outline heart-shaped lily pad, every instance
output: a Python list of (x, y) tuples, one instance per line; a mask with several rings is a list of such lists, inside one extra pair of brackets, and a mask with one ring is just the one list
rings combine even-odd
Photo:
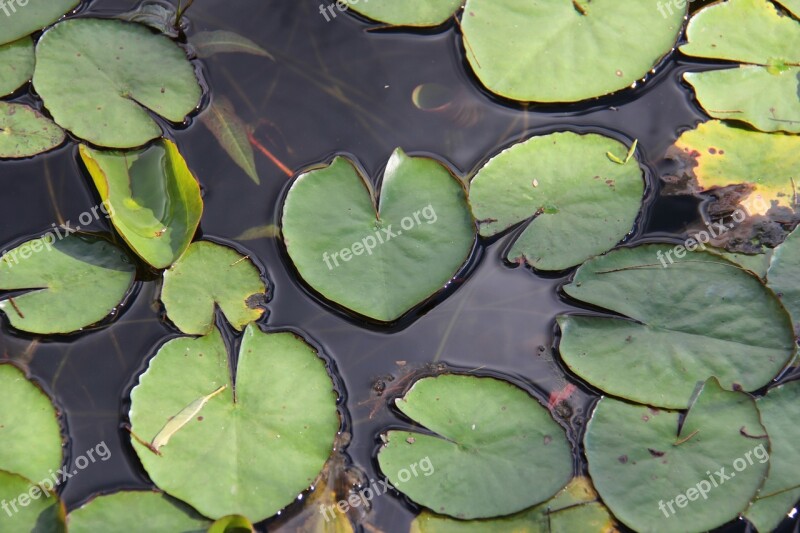
[(605, 392), (649, 405), (685, 409), (697, 383), (716, 375), (726, 388), (742, 387), (746, 391), (758, 390), (774, 378), (794, 356), (795, 344), (790, 318), (776, 296), (753, 274), (715, 254), (697, 251), (687, 253), (666, 245), (646, 245), (616, 250), (587, 262), (578, 269), (572, 282), (563, 288), (574, 299), (618, 313), (622, 317), (580, 316), (559, 316), (558, 321), (562, 334), (559, 349), (563, 360), (572, 371)]
[(65, 520), (65, 509), (62, 503), (55, 494), (44, 490), (38, 485), (19, 475), (0, 470), (0, 530), (7, 532), (56, 533), (66, 533)]
[(798, 93), (800, 82), (800, 23), (779, 13), (774, 4), (768, 0), (730, 0), (709, 5), (694, 15), (687, 27), (688, 43), (680, 47), (684, 54), (706, 58), (731, 60), (744, 63), (741, 68), (684, 74), (685, 79), (694, 87), (698, 99), (708, 114), (716, 118), (744, 121), (760, 130), (769, 132), (778, 131), (800, 133), (800, 100)]
[(323, 362), (303, 340), (290, 333), (263, 333), (251, 324), (245, 331), (235, 369), (235, 386), (230, 374), (230, 360), (220, 333), (216, 329), (205, 337), (175, 339), (163, 345), (132, 392), (130, 417), (133, 432), (140, 439), (152, 440), (150, 448), (133, 439), (134, 448), (154, 483), (171, 495), (190, 504), (204, 515), (216, 519), (238, 513), (255, 522), (271, 516), (290, 503), (313, 483), (331, 453), (339, 422), (333, 385)]
[(433, 434), (425, 434), (413, 431), (388, 431), (378, 457), (381, 469), (395, 487), (416, 502), (439, 513), (462, 519), (484, 518), (511, 514), (546, 500), (569, 483), (573, 470), (571, 449), (564, 430), (552, 418), (547, 410), (526, 392), (509, 383), (492, 378), (457, 375), (441, 375), (420, 379), (396, 404), (400, 411)]
[(794, 230), (780, 246), (775, 249), (767, 274), (768, 284), (775, 292), (791, 315), (796, 331), (800, 332), (800, 230)]
[(70, 533), (121, 532), (130, 530), (132, 524), (146, 524), (148, 533), (205, 533), (212, 522), (200, 516), (191, 508), (160, 493), (149, 491), (122, 491), (107, 495), (98, 496), (74, 511), (70, 512), (67, 519)]
[(620, 164), (611, 160), (609, 153), (624, 162), (628, 149), (615, 140), (596, 134), (578, 135), (567, 131), (533, 138), (511, 147), (490, 160), (476, 175), (470, 185), (470, 200), (483, 237), (493, 236), (525, 220), (534, 219), (512, 246), (507, 256), (510, 261), (525, 261), (532, 267), (543, 270), (562, 270), (581, 263), (588, 258), (612, 248), (631, 231), (640, 209), (644, 189), (643, 172), (635, 160)]
[[(27, 379), (23, 372), (10, 364), (0, 364), (0, 389), (3, 393), (3, 407), (0, 411), (0, 470), (18, 474), (28, 479), (39, 481), (51, 477), (51, 472), (57, 470), (61, 464), (63, 455), (60, 427), (55, 409), (47, 395), (38, 387)], [(0, 512), (0, 524), (4, 518), (4, 513)]]
[(4, 96), (9, 95), (31, 79), (33, 74), (35, 62), (33, 40), (29, 37), (24, 38), (4, 45), (0, 45), (0, 96)]
[(192, 65), (181, 48), (165, 36), (156, 34), (144, 26), (119, 20), (73, 19), (59, 23), (43, 35), (36, 47), (36, 67), (33, 80), (34, 86), (57, 123), (77, 136), (99, 146), (128, 148), (140, 146), (161, 135), (161, 128), (150, 115), (151, 111), (173, 122), (181, 122), (198, 106), (202, 93)]
[[(463, 0), (343, 0), (344, 4), (354, 11), (374, 20), (397, 26), (422, 27), (440, 25), (453, 16), (456, 11), (462, 4)], [(328, 20), (332, 18), (330, 13), (325, 10), (325, 6), (321, 6), (320, 12)], [(335, 8), (336, 4), (330, 4)]]
[(98, 192), (108, 209), (112, 223), (134, 252), (154, 267), (159, 269), (168, 267), (178, 259), (188, 247), (198, 227), (203, 211), (203, 202), (199, 185), (173, 141), (164, 140), (142, 151), (108, 152), (91, 149), (84, 145), (79, 146), (81, 157), (91, 176)]
[(65, 132), (41, 113), (26, 105), (0, 102), (0, 158), (26, 158), (50, 150), (64, 142)]
[(800, 402), (800, 381), (794, 381), (784, 385), (771, 389), (765, 397), (759, 398), (756, 403), (770, 439), (769, 474), (755, 501), (745, 515), (761, 532), (773, 531), (786, 516), (800, 498), (800, 465), (797, 460), (800, 455), (800, 427), (797, 423), (796, 413)]
[(73, 332), (101, 321), (115, 311), (130, 289), (134, 280), (135, 268), (125, 253), (105, 241), (86, 236), (68, 235), (58, 240), (67, 230), (59, 230), (59, 237), (54, 233), (29, 241), (6, 253), (0, 261), (0, 290), (28, 291), (15, 297), (6, 296), (0, 303), (0, 310), (5, 313), (12, 326), (22, 331), (45, 334)]
[(398, 149), (390, 159), (385, 172), (378, 203), (369, 183), (348, 159), (338, 156), (329, 166), (305, 173), (294, 182), (285, 200), (282, 221), (284, 239), (289, 255), (303, 279), (323, 296), (357, 313), (384, 322), (393, 321), (443, 288), (466, 262), (475, 242), (475, 228), (462, 184), (440, 163), (429, 158), (410, 157)]
[(215, 307), (219, 307), (229, 322), (237, 331), (241, 331), (248, 323), (258, 320), (263, 314), (267, 288), (258, 269), (250, 260), (231, 248), (208, 241), (193, 243), (179, 260), (165, 272), (161, 299), (165, 306), (169, 318), (183, 333), (200, 335), (209, 333), (214, 326)]
[(672, 3), (659, 0), (638, 0), (634, 2), (621, 2), (617, 0), (588, 0), (556, 1), (528, 0), (467, 0), (461, 24), (463, 30), (466, 56), (476, 75), (490, 91), (513, 100), (545, 102), (572, 102), (605, 95), (627, 88), (647, 75), (674, 46), (681, 30), (686, 7), (675, 8)]
[(618, 519), (636, 531), (689, 533), (706, 531), (730, 521), (745, 510), (763, 482), (768, 470), (769, 444), (753, 399), (744, 393), (724, 391), (714, 378), (704, 384), (681, 424), (681, 412), (659, 410), (606, 398), (600, 400), (588, 425), (584, 441), (590, 475), (602, 499)]
[(605, 506), (598, 501), (598, 497), (590, 481), (584, 477), (577, 477), (553, 498), (544, 503), (511, 516), (501, 518), (464, 521), (438, 515), (427, 510), (416, 517), (411, 526), (410, 533), (572, 533), (578, 531), (585, 533), (611, 533), (616, 531), (614, 521)]
[(0, 44), (4, 44), (21, 38), (37, 31), (56, 21), (79, 4), (81, 0), (7, 0), (0, 5), (0, 12), (5, 16), (0, 16)]

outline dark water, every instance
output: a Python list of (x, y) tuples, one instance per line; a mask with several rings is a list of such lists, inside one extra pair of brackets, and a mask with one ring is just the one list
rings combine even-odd
[[(318, 11), (318, 2), (302, 0), (198, 0), (189, 12), (190, 31), (231, 29), (257, 42), (276, 56), (277, 63), (249, 55), (218, 55), (206, 61), (203, 70), (213, 95), (226, 95), (246, 122), (257, 125), (256, 138), (293, 172), (343, 152), (354, 154), (373, 177), (378, 177), (395, 146), (415, 154), (437, 154), (466, 177), (505, 145), (529, 136), (563, 129), (604, 133), (628, 143), (638, 138), (640, 159), (647, 169), (648, 190), (645, 211), (631, 240), (678, 239), (687, 225), (700, 217), (696, 198), (658, 198), (661, 157), (680, 132), (705, 119), (679, 80), (685, 70), (703, 68), (675, 53), (651, 78), (634, 89), (587, 104), (527, 108), (493, 98), (480, 89), (463, 60), (460, 40), (453, 24), (432, 32), (369, 31), (370, 24), (345, 14), (327, 23)], [(573, 382), (580, 389), (568, 400), (573, 414), (565, 421), (572, 440), (579, 442), (587, 411), (597, 396), (561, 369), (552, 348), (556, 342), (555, 315), (579, 309), (558, 292), (570, 274), (546, 276), (502, 262), (503, 251), (514, 235), (481, 244), (474, 261), (444, 296), (392, 329), (358, 323), (320, 301), (297, 280), (277, 239), (238, 241), (266, 270), (274, 288), (266, 324), (271, 328), (291, 327), (303, 332), (337, 364), (349, 415), (345, 429), (353, 434), (347, 454), (371, 479), (379, 476), (374, 457), (381, 429), (401, 421), (386, 406), (387, 398), (402, 391), (405, 376), (433, 362), (510, 379), (546, 402), (550, 394)], [(151, 487), (121, 427), (127, 411), (127, 394), (158, 345), (177, 333), (161, 320), (157, 281), (142, 281), (114, 324), (103, 329), (56, 340), (10, 332), (4, 319), (0, 356), (24, 364), (52, 395), (64, 414), (73, 458), (104, 440), (113, 454), (108, 462), (93, 465), (70, 480), (61, 494), (70, 510), (100, 491)], [(265, 156), (257, 155), (261, 186), (257, 186), (235, 166), (205, 127), (197, 122), (173, 135), (205, 190), (205, 212), (201, 228), (205, 236), (233, 240), (249, 228), (277, 222), (280, 200), (291, 180)], [(52, 223), (73, 220), (98, 202), (79, 165), (75, 143), (29, 161), (0, 163), (4, 192), (0, 198), (0, 242), (6, 248), (47, 230)], [(376, 498), (368, 521), (379, 530), (405, 532), (416, 511), (397, 494)], [(453, 90), (453, 102), (444, 112), (421, 111), (411, 103), (414, 87), (435, 82)], [(131, 9), (136, 3), (117, 0), (94, 0), (88, 10), (104, 17)], [(381, 381), (389, 388), (382, 398), (372, 388)], [(585, 471), (584, 458), (577, 456), (576, 471)], [(743, 530), (742, 522), (725, 530)]]

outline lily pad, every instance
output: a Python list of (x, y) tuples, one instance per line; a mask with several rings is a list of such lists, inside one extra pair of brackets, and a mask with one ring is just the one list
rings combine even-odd
[(446, 286), (466, 262), (474, 245), (475, 228), (462, 184), (440, 163), (429, 158), (410, 157), (398, 148), (389, 161), (384, 176), (379, 201), (368, 182), (348, 159), (339, 156), (328, 166), (305, 173), (297, 178), (286, 197), (282, 220), (284, 240), (290, 257), (303, 279), (326, 298), (362, 315), (384, 322), (392, 322)]
[(569, 482), (573, 469), (571, 448), (563, 428), (558, 425), (543, 406), (526, 392), (506, 382), (495, 379), (458, 375), (440, 375), (419, 380), (396, 404), (401, 412), (432, 433), (393, 430), (386, 434), (378, 458), (381, 469), (395, 487), (416, 502), (439, 513), (462, 519), (486, 518), (511, 514), (546, 500), (551, 497)]
[(768, 383), (794, 358), (795, 346), (790, 318), (777, 298), (756, 275), (714, 254), (698, 251), (677, 253), (669, 245), (646, 245), (633, 248), (623, 248), (593, 259), (581, 266), (564, 290), (570, 297), (623, 316), (617, 317), (562, 315), (558, 319), (562, 334), (559, 350), (565, 364), (575, 373), (604, 392), (648, 405), (685, 409), (697, 385), (712, 376), (718, 377), (724, 387), (755, 391)]
[(256, 321), (263, 315), (267, 289), (258, 269), (249, 259), (231, 248), (208, 241), (194, 242), (182, 257), (165, 272), (161, 299), (166, 308), (168, 317), (183, 333), (201, 335), (211, 332), (214, 326), (215, 308), (219, 307), (229, 322), (237, 331), (241, 331), (247, 324)]
[(612, 248), (631, 231), (640, 209), (644, 188), (643, 171), (634, 159), (622, 165), (612, 161), (608, 154), (625, 158), (628, 149), (615, 140), (596, 134), (578, 135), (567, 131), (529, 139), (500, 153), (478, 171), (470, 186), (470, 200), (483, 237), (491, 237), (527, 220), (534, 219), (517, 239), (507, 254), (508, 260), (527, 264), (541, 270), (562, 270), (581, 263), (588, 258)]
[(5, 96), (11, 94), (32, 78), (35, 62), (33, 40), (29, 37), (24, 38), (4, 45), (0, 45), (0, 96)]
[(534, 1), (528, 0), (467, 0), (461, 25), (463, 32), (465, 53), (474, 72), (487, 89), (503, 97), (523, 101), (550, 102), (573, 102), (606, 95), (629, 87), (645, 77), (674, 47), (682, 28), (686, 7), (674, 8), (673, 3), (656, 0), (641, 0), (634, 2), (621, 2), (615, 0)]
[(680, 412), (656, 410), (642, 405), (634, 405), (604, 397), (597, 405), (588, 426), (584, 440), (590, 475), (600, 496), (616, 517), (631, 528), (641, 532), (673, 532), (686, 533), (707, 531), (734, 519), (745, 510), (763, 482), (768, 468), (769, 443), (753, 399), (745, 393), (724, 391), (713, 377), (705, 383), (682, 422)]
[(44, 34), (36, 47), (36, 68), (33, 79), (34, 87), (57, 123), (77, 136), (99, 146), (118, 148), (130, 148), (140, 146), (161, 135), (161, 128), (150, 115), (150, 111), (178, 124), (198, 106), (202, 93), (192, 65), (181, 48), (164, 35), (155, 34), (145, 26), (118, 20), (84, 19), (68, 20), (58, 24)]
[[(54, 493), (43, 491), (41, 487), (19, 475), (0, 470), (0, 503), (3, 507), (0, 511), (0, 523), (3, 531), (14, 532), (49, 533), (66, 533), (65, 520), (65, 510), (63, 504)], [(21, 504), (27, 502), (26, 506)]]
[[(130, 417), (133, 432), (138, 438), (161, 442), (161, 446), (145, 446), (134, 438), (133, 445), (144, 467), (155, 484), (171, 495), (190, 504), (204, 515), (216, 519), (235, 514), (243, 515), (255, 523), (273, 515), (296, 499), (299, 494), (313, 483), (331, 453), (339, 422), (333, 385), (323, 362), (312, 348), (291, 333), (263, 333), (251, 324), (245, 332), (235, 369), (235, 395), (225, 343), (217, 329), (204, 337), (174, 339), (163, 345), (132, 392)], [(194, 404), (192, 419), (185, 415)]]
[(163, 494), (150, 491), (122, 491), (107, 495), (98, 496), (74, 511), (70, 512), (67, 519), (70, 533), (94, 533), (98, 531), (113, 532), (130, 531), (132, 524), (147, 524), (147, 531), (151, 533), (205, 533), (212, 522), (198, 515), (195, 511)]
[(414, 519), (409, 533), (573, 533), (577, 531), (584, 533), (612, 533), (616, 531), (614, 520), (603, 504), (598, 501), (598, 497), (588, 478), (578, 477), (554, 497), (546, 502), (517, 514), (502, 518), (465, 521), (439, 515), (426, 510)]
[[(27, 291), (14, 297), (6, 296), (0, 303), (0, 311), (5, 313), (12, 326), (23, 331), (43, 334), (70, 333), (99, 322), (113, 313), (129, 291), (134, 281), (135, 269), (125, 253), (103, 240), (86, 236), (68, 235), (59, 240), (53, 232), (43, 237), (29, 241), (6, 253), (0, 261), (0, 291)], [(58, 230), (62, 237), (68, 230)]]
[[(16, 473), (26, 478), (39, 481), (50, 477), (52, 471), (58, 470), (63, 457), (60, 427), (56, 411), (48, 396), (25, 376), (23, 372), (10, 364), (0, 364), (0, 388), (3, 392), (3, 408), (0, 412), (0, 470)], [(0, 519), (4, 518), (0, 512)]]
[(770, 227), (772, 233), (783, 233), (782, 238), (789, 230), (780, 230), (798, 220), (796, 175), (800, 164), (800, 136), (780, 133), (766, 133), (733, 127), (724, 122), (714, 120), (697, 125), (695, 129), (684, 132), (665, 156), (673, 160), (678, 168), (674, 175), (663, 177), (673, 193), (709, 193), (718, 197), (727, 196), (726, 209), (730, 211), (741, 209), (739, 220), (729, 220), (728, 229), (720, 238), (729, 250), (749, 252), (760, 250), (752, 243), (767, 240), (773, 247), (778, 244), (776, 236), (762, 234), (761, 228)]
[(207, 111), (200, 115), (200, 119), (206, 126), (233, 160), (256, 184), (261, 184), (257, 171), (253, 149), (248, 137), (248, 127), (236, 113), (232, 103), (223, 96), (218, 96), (209, 106)]
[(4, 16), (0, 17), (0, 45), (14, 41), (40, 30), (56, 21), (79, 4), (81, 0), (28, 0), (24, 4), (18, 0), (8, 1), (0, 8)]
[(65, 136), (64, 131), (41, 113), (26, 105), (0, 102), (0, 158), (26, 158), (52, 149), (63, 143)]
[[(464, 0), (343, 0), (344, 4), (354, 11), (374, 20), (396, 26), (421, 27), (439, 26), (452, 17), (461, 6)], [(320, 13), (326, 13), (321, 8)], [(332, 17), (328, 15), (326, 20)]]
[(800, 332), (800, 230), (795, 230), (787, 238), (775, 251), (768, 270), (767, 277), (769, 287), (773, 289), (791, 315), (796, 332)]
[(174, 143), (165, 139), (143, 151), (107, 152), (92, 149), (84, 145), (79, 146), (81, 157), (89, 172), (100, 196), (107, 206), (112, 223), (133, 251), (155, 268), (166, 268), (175, 262), (189, 246), (201, 219), (203, 208), (200, 186)]
[(767, 479), (745, 517), (756, 526), (758, 530), (763, 532), (774, 531), (778, 525), (787, 515), (800, 498), (800, 466), (797, 461), (800, 450), (800, 428), (796, 423), (797, 406), (800, 405), (800, 381), (794, 381), (769, 390), (768, 394), (756, 401), (761, 417), (762, 422), (766, 428), (770, 439), (769, 472)]
[(218, 520), (208, 529), (208, 533), (252, 533), (254, 530), (253, 525), (244, 517), (237, 515), (231, 515), (233, 516), (224, 517)]
[(684, 74), (685, 79), (694, 87), (699, 101), (709, 115), (718, 118), (743, 121), (762, 131), (770, 132), (779, 131), (800, 133), (800, 99), (798, 92), (800, 81), (800, 23), (779, 13), (774, 4), (767, 0), (730, 0), (708, 5), (692, 17), (687, 27), (688, 43), (681, 46), (681, 51), (689, 56), (736, 61), (744, 64), (741, 68)]

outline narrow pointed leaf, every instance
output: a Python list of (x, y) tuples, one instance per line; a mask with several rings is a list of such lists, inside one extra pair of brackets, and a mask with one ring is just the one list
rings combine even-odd
[(267, 51), (251, 40), (234, 32), (222, 30), (217, 30), (213, 31), (205, 31), (196, 33), (191, 37), (190, 42), (194, 47), (197, 53), (198, 57), (206, 58), (221, 53), (243, 53), (265, 57), (274, 60), (274, 57)]
[(231, 102), (222, 95), (214, 99), (206, 112), (200, 115), (200, 120), (205, 124), (232, 159), (256, 184), (260, 183), (255, 161), (253, 149), (248, 137), (247, 125), (238, 117)]

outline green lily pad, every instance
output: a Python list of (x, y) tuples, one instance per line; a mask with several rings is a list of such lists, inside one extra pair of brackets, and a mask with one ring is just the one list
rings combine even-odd
[(134, 252), (157, 269), (166, 268), (175, 262), (189, 246), (200, 222), (203, 210), (203, 202), (199, 185), (173, 141), (164, 139), (143, 151), (107, 152), (92, 149), (84, 145), (79, 146), (81, 157), (91, 176), (98, 192), (108, 209), (110, 218), (115, 227)]
[(678, 170), (675, 175), (664, 177), (674, 193), (709, 193), (715, 195), (728, 194), (728, 210), (741, 209), (739, 220), (725, 220), (729, 229), (718, 238), (730, 251), (758, 251), (756, 244), (766, 238), (777, 240), (774, 236), (763, 235), (759, 228), (768, 227), (779, 233), (787, 221), (797, 220), (796, 183), (797, 169), (800, 165), (800, 136), (781, 133), (766, 133), (734, 127), (724, 122), (713, 120), (698, 125), (695, 129), (684, 132), (667, 152), (666, 157), (674, 160)]
[(681, 31), (686, 8), (676, 9), (671, 3), (658, 0), (641, 0), (634, 2), (620, 2), (616, 0), (535, 1), (527, 0), (467, 0), (461, 24), (464, 37), (466, 56), (477, 77), (491, 92), (514, 100), (544, 102), (573, 102), (606, 95), (629, 87), (645, 77), (673, 48)]
[(147, 447), (134, 438), (133, 445), (144, 467), (155, 484), (171, 495), (190, 504), (204, 515), (214, 519), (238, 513), (256, 523), (273, 515), (296, 499), (299, 494), (313, 483), (331, 453), (339, 422), (333, 385), (323, 362), (311, 347), (291, 333), (263, 333), (251, 324), (245, 331), (236, 366), (235, 389), (229, 370), (230, 360), (220, 333), (216, 330), (204, 337), (175, 339), (163, 345), (132, 392), (130, 418), (134, 435), (154, 443)]
[[(352, 10), (374, 20), (396, 26), (421, 27), (439, 26), (452, 17), (461, 6), (464, 0), (343, 0), (345, 4)], [(328, 13), (325, 20), (331, 19), (332, 15), (321, 6), (320, 14)]]
[(11, 94), (31, 79), (33, 74), (35, 61), (33, 41), (29, 36), (24, 38), (4, 45), (0, 45), (0, 96), (5, 96)]
[(233, 515), (219, 519), (209, 528), (208, 533), (252, 533), (254, 530), (253, 526), (247, 518), (237, 515)]
[(261, 184), (257, 171), (253, 149), (248, 137), (248, 127), (236, 113), (232, 103), (223, 96), (218, 96), (209, 106), (206, 112), (200, 115), (200, 120), (209, 129), (220, 144), (233, 160), (256, 184)]
[(64, 505), (54, 493), (42, 491), (41, 487), (19, 475), (0, 470), (0, 516), (0, 526), (4, 532), (59, 533), (66, 533)]
[(179, 260), (165, 272), (161, 299), (165, 306), (168, 318), (184, 333), (202, 335), (210, 332), (214, 328), (215, 309), (218, 305), (229, 322), (237, 331), (241, 331), (247, 324), (256, 321), (263, 315), (267, 289), (258, 269), (250, 260), (231, 248), (208, 241), (194, 242)]
[(709, 252), (717, 254), (734, 263), (752, 272), (764, 281), (766, 281), (767, 273), (773, 254), (773, 249), (767, 249), (764, 253), (749, 255), (751, 254), (733, 253), (720, 249), (708, 247)]
[[(0, 470), (15, 473), (29, 479), (42, 480), (51, 476), (50, 472), (58, 470), (63, 458), (61, 432), (57, 413), (48, 396), (25, 376), (23, 372), (10, 364), (0, 364), (0, 388), (3, 392), (3, 408), (0, 412)], [(0, 512), (0, 520), (4, 516)]]
[(94, 533), (100, 531), (111, 533), (131, 531), (131, 524), (147, 524), (148, 533), (203, 533), (207, 531), (212, 522), (200, 516), (192, 509), (160, 493), (149, 491), (122, 491), (111, 494), (99, 496), (69, 513), (67, 520), (70, 533)]
[(768, 285), (777, 294), (792, 317), (796, 332), (800, 332), (800, 230), (794, 230), (774, 252), (767, 275)]
[(762, 532), (773, 531), (786, 516), (800, 498), (800, 466), (796, 460), (800, 451), (800, 428), (796, 423), (797, 406), (800, 405), (800, 381), (794, 381), (770, 390), (767, 395), (756, 401), (762, 421), (769, 435), (770, 445), (770, 453), (769, 457), (770, 467), (767, 479), (745, 517)]
[(437, 512), (461, 519), (485, 518), (511, 514), (546, 500), (551, 497), (569, 482), (573, 469), (571, 448), (564, 431), (541, 404), (524, 391), (506, 382), (495, 379), (458, 375), (441, 375), (418, 380), (403, 398), (396, 400), (397, 407), (404, 414), (434, 434), (425, 434), (412, 431), (390, 431), (383, 437), (384, 445), (379, 452), (378, 459), (381, 469), (395, 487), (416, 502)]
[(130, 148), (140, 146), (161, 135), (161, 128), (150, 115), (151, 111), (173, 122), (181, 122), (198, 106), (202, 93), (192, 65), (181, 48), (166, 36), (155, 34), (145, 26), (118, 20), (72, 19), (58, 24), (43, 35), (36, 48), (36, 67), (33, 80), (34, 87), (57, 123), (77, 136), (99, 146), (118, 148)]
[(567, 131), (533, 138), (511, 147), (490, 160), (476, 175), (470, 185), (470, 200), (483, 237), (490, 237), (529, 219), (533, 220), (514, 243), (507, 255), (509, 261), (522, 261), (539, 270), (562, 270), (581, 263), (588, 258), (612, 248), (631, 231), (640, 209), (644, 190), (643, 171), (634, 159), (620, 165), (610, 159), (608, 153), (623, 160), (629, 150), (615, 140), (596, 134), (578, 135)]
[(607, 509), (598, 501), (598, 497), (587, 477), (577, 477), (553, 498), (544, 503), (511, 516), (502, 518), (465, 521), (439, 515), (426, 510), (414, 519), (410, 528), (410, 533), (572, 533), (578, 531), (585, 533), (611, 533), (615, 531), (614, 521)]
[(0, 10), (4, 16), (0, 16), (0, 45), (14, 41), (31, 34), (55, 22), (78, 5), (81, 0), (28, 0), (24, 2), (17, 0), (6, 0)]
[(475, 228), (462, 184), (440, 163), (429, 158), (410, 157), (398, 148), (389, 161), (384, 176), (379, 201), (368, 182), (348, 159), (338, 156), (329, 166), (307, 172), (296, 179), (286, 197), (282, 220), (284, 240), (290, 257), (303, 279), (326, 298), (362, 315), (384, 322), (394, 321), (418, 304), (440, 291), (464, 265), (474, 245)]
[[(0, 303), (0, 311), (6, 314), (12, 326), (23, 331), (43, 334), (70, 333), (99, 322), (113, 313), (129, 291), (134, 281), (135, 269), (125, 253), (105, 241), (86, 236), (66, 235), (60, 241), (54, 233), (49, 233), (43, 237), (29, 241), (6, 253), (0, 261), (0, 290), (25, 290), (24, 294), (13, 297), (5, 297)], [(62, 235), (70, 229), (57, 230)]]
[(26, 105), (0, 102), (0, 158), (26, 158), (52, 149), (63, 143), (65, 136), (65, 132), (41, 113)]
[(577, 300), (618, 313), (621, 317), (563, 315), (557, 318), (562, 334), (559, 350), (565, 364), (575, 373), (604, 392), (648, 405), (684, 409), (698, 384), (715, 375), (726, 388), (742, 387), (746, 391), (757, 390), (771, 381), (794, 358), (795, 346), (790, 318), (772, 291), (765, 287), (756, 275), (714, 254), (697, 251), (676, 255), (669, 245), (645, 245), (616, 250), (587, 262), (578, 269), (572, 282), (563, 288), (566, 293)]
[(730, 0), (709, 5), (693, 16), (687, 27), (688, 43), (681, 46), (681, 51), (688, 55), (706, 58), (736, 61), (744, 64), (741, 68), (684, 74), (685, 79), (694, 87), (699, 101), (709, 115), (716, 118), (744, 121), (762, 131), (770, 132), (779, 131), (800, 133), (800, 99), (797, 94), (800, 80), (800, 23), (779, 13), (774, 4), (767, 0)]
[(707, 531), (734, 519), (745, 510), (763, 482), (768, 470), (769, 444), (754, 401), (746, 393), (724, 391), (713, 377), (701, 389), (681, 425), (681, 413), (674, 411), (660, 411), (641, 405), (634, 405), (608, 398), (599, 400), (587, 428), (584, 440), (590, 475), (602, 499), (617, 518), (636, 531), (689, 533)]

